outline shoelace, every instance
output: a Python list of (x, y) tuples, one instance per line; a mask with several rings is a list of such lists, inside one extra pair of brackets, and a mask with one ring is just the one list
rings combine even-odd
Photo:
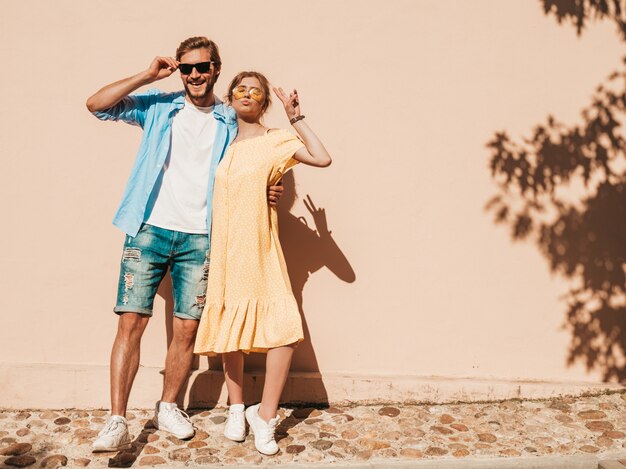
[(176, 407), (176, 408), (170, 410), (167, 412), (173, 412), (175, 420), (179, 423), (190, 423), (190, 416), (180, 409)]
[(112, 419), (110, 419), (105, 426), (100, 432), (100, 433), (97, 435), (102, 436), (108, 433), (115, 433), (120, 423), (119, 421)]
[(240, 424), (245, 421), (244, 420), (244, 412), (229, 412), (229, 417), (228, 417), (233, 423)]
[(261, 435), (260, 435), (263, 442), (264, 443), (268, 443), (274, 439), (274, 434), (276, 425), (275, 421), (274, 423), (266, 423), (261, 429)]

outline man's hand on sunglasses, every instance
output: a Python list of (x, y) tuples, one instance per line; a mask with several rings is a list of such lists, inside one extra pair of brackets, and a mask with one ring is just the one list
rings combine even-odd
[(156, 57), (152, 62), (149, 67), (147, 71), (149, 76), (153, 81), (157, 81), (168, 77), (177, 70), (179, 64), (174, 58), (170, 57)]

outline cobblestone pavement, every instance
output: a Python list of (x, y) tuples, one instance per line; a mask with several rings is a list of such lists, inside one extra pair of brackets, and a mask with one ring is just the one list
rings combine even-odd
[(52, 468), (64, 465), (71, 467), (114, 467), (259, 464), (272, 465), (300, 462), (306, 463), (425, 459), (430, 458), (513, 458), (523, 456), (546, 456), (594, 454), (601, 458), (604, 453), (626, 451), (626, 391), (598, 396), (532, 401), (509, 400), (504, 402), (433, 405), (368, 406), (316, 408), (280, 408), (282, 419), (277, 431), (281, 451), (275, 456), (262, 456), (255, 450), (250, 434), (244, 443), (235, 443), (222, 436), (226, 414), (224, 407), (192, 412), (191, 418), (197, 430), (193, 438), (183, 441), (151, 427), (151, 410), (134, 410), (128, 414), (130, 430), (134, 439), (131, 451), (92, 454), (89, 445), (107, 419), (108, 412), (103, 410), (18, 411), (0, 410), (0, 463), (7, 467), (41, 467)]

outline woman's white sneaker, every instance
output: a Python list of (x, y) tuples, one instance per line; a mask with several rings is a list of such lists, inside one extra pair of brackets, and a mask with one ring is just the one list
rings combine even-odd
[(131, 440), (128, 431), (126, 419), (124, 417), (117, 415), (111, 415), (107, 421), (103, 429), (99, 432), (98, 437), (92, 444), (92, 452), (100, 452), (117, 451), (131, 448)]
[(188, 415), (183, 411), (177, 407), (176, 403), (167, 403), (158, 401), (156, 407), (153, 422), (155, 428), (169, 432), (179, 439), (185, 439), (191, 437), (196, 433)]
[(265, 422), (258, 414), (259, 404), (247, 408), (245, 412), (246, 419), (254, 436), (256, 449), (261, 453), (267, 455), (272, 455), (277, 453), (279, 449), (274, 437), (275, 428), (280, 418), (277, 416), (272, 419), (268, 422)]
[(224, 431), (224, 436), (231, 440), (239, 442), (244, 441), (246, 436), (245, 427), (244, 404), (234, 404), (229, 407), (229, 412)]

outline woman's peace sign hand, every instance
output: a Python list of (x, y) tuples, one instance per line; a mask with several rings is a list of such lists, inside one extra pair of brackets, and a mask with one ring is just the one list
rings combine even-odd
[(273, 87), (273, 90), (276, 95), (281, 101), (283, 105), (288, 118), (291, 119), (300, 115), (300, 105), (297, 90), (294, 89), (288, 96), (283, 89), (279, 87)]

